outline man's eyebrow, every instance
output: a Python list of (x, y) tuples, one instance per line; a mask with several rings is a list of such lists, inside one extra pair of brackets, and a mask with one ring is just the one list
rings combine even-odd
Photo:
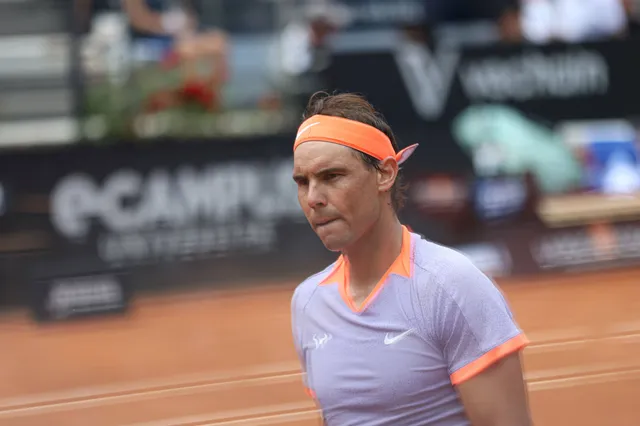
[[(347, 169), (343, 167), (333, 166), (334, 167), (329, 167), (321, 169), (312, 173), (314, 176), (318, 176), (339, 173), (346, 173)], [(295, 173), (293, 176), (293, 180), (296, 181), (302, 180), (306, 178), (305, 174), (299, 173)]]
[(333, 167), (330, 167), (322, 169), (321, 169), (313, 174), (316, 175), (323, 175), (339, 173), (345, 173), (347, 168), (336, 166)]

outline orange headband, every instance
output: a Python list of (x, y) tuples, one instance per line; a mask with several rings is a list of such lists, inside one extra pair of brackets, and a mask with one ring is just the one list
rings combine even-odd
[(303, 142), (314, 141), (321, 141), (339, 144), (367, 154), (379, 160), (383, 160), (389, 157), (394, 157), (399, 165), (405, 162), (417, 148), (418, 144), (414, 144), (396, 153), (389, 138), (382, 132), (374, 127), (360, 122), (339, 117), (320, 115), (314, 115), (300, 125), (294, 144), (294, 152)]

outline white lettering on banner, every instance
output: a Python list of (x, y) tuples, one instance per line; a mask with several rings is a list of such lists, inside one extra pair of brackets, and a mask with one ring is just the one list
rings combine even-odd
[(455, 77), (459, 76), (463, 92), (471, 102), (494, 101), (526, 101), (536, 99), (562, 99), (572, 97), (602, 95), (608, 91), (610, 82), (609, 67), (604, 57), (597, 51), (578, 48), (563, 52), (547, 53), (539, 51), (526, 51), (514, 56), (504, 57), (490, 57), (466, 60), (461, 66), (461, 53), (455, 49), (432, 52), (426, 47), (417, 43), (405, 41), (396, 49), (394, 57), (411, 101), (417, 113), (426, 120), (433, 120), (439, 118), (446, 107)]
[(47, 301), (47, 308), (52, 316), (56, 318), (63, 318), (73, 313), (77, 314), (91, 312), (118, 309), (124, 307), (124, 298), (121, 287), (114, 277), (110, 276), (91, 276), (89, 277), (80, 277), (61, 279), (55, 280), (52, 284)]
[(565, 231), (559, 234), (544, 237), (532, 246), (531, 251), (534, 258), (543, 269), (562, 267), (576, 267), (604, 261), (621, 261), (640, 258), (640, 224), (628, 224), (624, 225), (612, 226), (605, 236), (595, 234), (584, 229)]
[(598, 260), (598, 254), (594, 249), (591, 239), (588, 233), (583, 230), (578, 230), (574, 231), (568, 231), (561, 234), (545, 238), (532, 248), (532, 255), (543, 269), (566, 266), (573, 266), (590, 263)]
[(228, 251), (246, 248), (268, 250), (275, 242), (277, 237), (274, 224), (267, 222), (257, 222), (246, 225), (220, 225), (201, 229), (195, 228), (172, 230), (159, 230), (152, 232), (138, 232), (123, 234), (106, 234), (101, 236), (98, 241), (98, 250), (100, 258), (116, 265), (126, 264), (132, 262), (138, 264), (159, 260), (186, 259), (194, 259), (214, 255), (223, 255)]
[(425, 119), (430, 120), (438, 118), (446, 106), (455, 75), (455, 71), (460, 59), (460, 52), (453, 50), (439, 50), (433, 53), (423, 45), (408, 41), (400, 44), (394, 55), (401, 76), (403, 80), (409, 96), (417, 113)]
[(562, 53), (545, 54), (538, 52), (528, 52), (517, 56), (505, 58), (488, 58), (464, 65), (459, 73), (465, 94), (472, 100), (505, 101), (511, 100), (524, 101), (535, 99), (558, 98), (599, 95), (606, 93), (609, 88), (609, 72), (607, 62), (599, 53), (585, 50), (576, 50)]
[(191, 166), (180, 167), (174, 172), (164, 169), (155, 169), (146, 175), (138, 171), (125, 169), (116, 170), (105, 178), (101, 185), (85, 174), (73, 174), (65, 177), (54, 186), (51, 198), (52, 223), (59, 233), (69, 239), (80, 239), (88, 236), (94, 222), (100, 223), (106, 232), (98, 234), (98, 251), (103, 260), (116, 263), (141, 262), (184, 257), (220, 254), (232, 249), (269, 249), (277, 241), (275, 227), (279, 220), (304, 220), (297, 199), (295, 185), (291, 178), (292, 164), (290, 160), (262, 163), (226, 163), (197, 169)]

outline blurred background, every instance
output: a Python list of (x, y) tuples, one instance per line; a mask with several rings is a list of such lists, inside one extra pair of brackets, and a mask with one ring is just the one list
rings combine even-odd
[(639, 426), (640, 422), (640, 190), (639, 134), (640, 122), (640, 1), (631, 0), (0, 0), (0, 421), (0, 425), (319, 425), (315, 404), (304, 395), (290, 335), (289, 302), (295, 284), (334, 260), (310, 229), (299, 208), (291, 175), (293, 139), (308, 97), (317, 90), (362, 92), (386, 117), (403, 145), (422, 144), (404, 170), (410, 189), (402, 220), (416, 232), (464, 252), (479, 268), (496, 279), (533, 344), (525, 350), (525, 367), (535, 425)]

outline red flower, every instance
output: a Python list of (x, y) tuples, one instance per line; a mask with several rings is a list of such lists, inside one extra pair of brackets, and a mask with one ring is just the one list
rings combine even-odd
[(212, 110), (216, 103), (216, 95), (212, 88), (208, 84), (198, 81), (193, 80), (191, 81), (187, 81), (179, 90), (182, 100), (186, 103), (194, 103), (204, 107), (206, 110)]

